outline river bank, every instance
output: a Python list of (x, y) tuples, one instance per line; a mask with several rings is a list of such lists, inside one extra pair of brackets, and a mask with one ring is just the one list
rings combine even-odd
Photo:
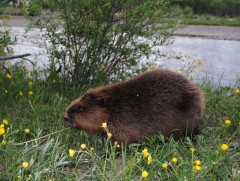
[[(188, 25), (174, 32), (174, 36), (180, 36), (199, 37), (211, 39), (226, 40), (233, 40), (240, 41), (240, 27), (234, 26), (221, 26), (203, 25)], [(7, 23), (9, 26), (20, 27), (26, 27), (29, 23), (29, 21), (22, 16), (10, 16), (10, 18), (7, 22)]]
[[(240, 63), (238, 53), (239, 55), (240, 39), (240, 27), (218, 26), (210, 26), (190, 25), (176, 31), (174, 35), (170, 39), (173, 43), (167, 46), (154, 47), (156, 51), (160, 51), (166, 56), (155, 57), (151, 57), (148, 59), (142, 59), (140, 63), (153, 62), (159, 67), (165, 67), (174, 70), (178, 70), (185, 65), (186, 62), (195, 60), (204, 62), (203, 63), (202, 69), (197, 72), (198, 78), (202, 78), (209, 77), (215, 85), (234, 85), (236, 81), (234, 77), (238, 77)], [(28, 57), (40, 68), (44, 67), (48, 64), (47, 45), (41, 37), (41, 33), (38, 29), (34, 28), (26, 33), (25, 31), (28, 21), (22, 17), (15, 17), (8, 20), (8, 25), (12, 26), (10, 32), (11, 36), (16, 38), (17, 42), (13, 46), (14, 54), (18, 55), (19, 54), (29, 53), (33, 56)], [(184, 61), (175, 59), (176, 55), (178, 57), (183, 57)], [(31, 70), (31, 65), (29, 65), (27, 69)]]

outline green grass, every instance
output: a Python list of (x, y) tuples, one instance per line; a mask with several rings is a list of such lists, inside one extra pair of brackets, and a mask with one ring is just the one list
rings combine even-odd
[(0, 15), (16, 15), (14, 16), (19, 15), (17, 16), (21, 15), (24, 15), (23, 9), (14, 7), (1, 7), (0, 10)]
[[(65, 129), (62, 119), (64, 109), (71, 101), (79, 96), (85, 90), (80, 87), (74, 87), (54, 81), (42, 82), (39, 78), (38, 71), (28, 74), (25, 69), (20, 66), (15, 66), (10, 68), (11, 73), (11, 78), (6, 78), (6, 72), (1, 69), (0, 74), (0, 123), (4, 119), (8, 120), (9, 125), (5, 125), (5, 134), (0, 136), (0, 144), (3, 139), (7, 144), (1, 144), (0, 149), (0, 180), (17, 180), (18, 176), (22, 176), (19, 180), (109, 180), (145, 180), (141, 176), (143, 170), (147, 171), (149, 175), (146, 180), (239, 180), (240, 176), (240, 145), (240, 94), (236, 94), (235, 90), (240, 88), (239, 82), (236, 83), (235, 87), (221, 87), (217, 88), (212, 86), (211, 82), (202, 81), (200, 85), (206, 94), (206, 112), (202, 134), (196, 137), (194, 142), (188, 138), (177, 141), (171, 139), (164, 141), (163, 137), (159, 135), (140, 144), (134, 144), (127, 147), (122, 145), (120, 149), (110, 143), (109, 139), (94, 135), (87, 134), (84, 132), (73, 129)], [(142, 151), (146, 147), (153, 160), (150, 165), (147, 164), (148, 159), (143, 156)], [(201, 160), (201, 171), (196, 171), (192, 170), (196, 160)], [(227, 143), (230, 148), (226, 151), (220, 150), (223, 143)], [(76, 151), (73, 157), (69, 157), (69, 148)], [(226, 119), (230, 119), (231, 123), (229, 126), (223, 124)], [(24, 168), (21, 166), (24, 161), (29, 163), (28, 167)], [(177, 164), (170, 161), (174, 156), (178, 159)], [(79, 147), (84, 143), (88, 147), (84, 150)], [(168, 166), (166, 169), (162, 168), (162, 164), (167, 162)], [(27, 128), (31, 130), (29, 134), (24, 131)], [(29, 143), (23, 143), (30, 140), (35, 140)], [(31, 90), (34, 95), (28, 95)], [(20, 90), (24, 95), (19, 95)], [(194, 153), (189, 149), (194, 148)]]
[(183, 24), (192, 25), (216, 25), (233, 26), (240, 26), (240, 18), (238, 17), (232, 17), (234, 18), (226, 17), (219, 17), (211, 15), (205, 14), (203, 15), (196, 15), (188, 16), (184, 17), (182, 22)]

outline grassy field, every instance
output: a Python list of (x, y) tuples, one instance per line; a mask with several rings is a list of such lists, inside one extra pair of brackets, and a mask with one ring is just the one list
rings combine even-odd
[(240, 95), (239, 91), (240, 87), (239, 79), (234, 87), (214, 87), (209, 81), (202, 81), (198, 83), (204, 91), (206, 96), (206, 112), (204, 120), (203, 131), (201, 135), (197, 136), (194, 142), (188, 138), (177, 141), (170, 138), (165, 142), (161, 134), (140, 144), (133, 144), (128, 147), (115, 143), (111, 143), (111, 138), (103, 138), (98, 136), (86, 134), (84, 132), (66, 128), (63, 122), (63, 110), (71, 101), (79, 96), (86, 88), (70, 86), (54, 80), (46, 82), (40, 81), (38, 72), (28, 72), (21, 65), (12, 67), (7, 65), (12, 74), (8, 74), (4, 69), (0, 68), (0, 123), (0, 180), (52, 180), (56, 181), (63, 180), (107, 180), (111, 181), (124, 180), (124, 181), (135, 180), (240, 180)]
[(204, 15), (197, 15), (185, 16), (182, 21), (183, 24), (190, 25), (217, 25), (234, 26), (240, 26), (240, 17), (231, 17), (233, 18), (227, 17), (219, 17), (207, 14), (202, 14)]

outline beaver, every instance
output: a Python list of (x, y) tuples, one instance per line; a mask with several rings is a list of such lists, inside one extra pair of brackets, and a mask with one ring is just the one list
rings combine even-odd
[(112, 139), (119, 142), (128, 144), (141, 141), (143, 138), (147, 138), (161, 133), (166, 137), (172, 136), (176, 139), (186, 135), (197, 135), (200, 131), (200, 127), (205, 106), (203, 93), (199, 87), (182, 75), (166, 69), (156, 69), (158, 70), (149, 71), (125, 81), (114, 83), (104, 86), (89, 89), (86, 93), (75, 100), (67, 107), (64, 113), (64, 120), (72, 127), (83, 130), (87, 132), (99, 134), (106, 134), (106, 130), (102, 127), (102, 123), (106, 122), (108, 127), (108, 131), (112, 133)]

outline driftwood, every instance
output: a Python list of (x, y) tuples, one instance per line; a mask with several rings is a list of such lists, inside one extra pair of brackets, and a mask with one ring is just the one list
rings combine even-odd
[(30, 54), (22, 54), (22, 55), (8, 56), (4, 57), (0, 57), (0, 61), (3, 60), (9, 60), (18, 58), (22, 58), (32, 55)]
[[(32, 55), (30, 54), (22, 54), (22, 55), (8, 56), (4, 57), (0, 57), (0, 61), (9, 60), (20, 58), (23, 58), (23, 59), (28, 61), (33, 65), (35, 64), (30, 60), (26, 58), (23, 57), (26, 57)], [(0, 67), (1, 65), (3, 69), (6, 70), (7, 73), (11, 74), (11, 72), (7, 69), (9, 68), (7, 68), (3, 65), (0, 63)]]

